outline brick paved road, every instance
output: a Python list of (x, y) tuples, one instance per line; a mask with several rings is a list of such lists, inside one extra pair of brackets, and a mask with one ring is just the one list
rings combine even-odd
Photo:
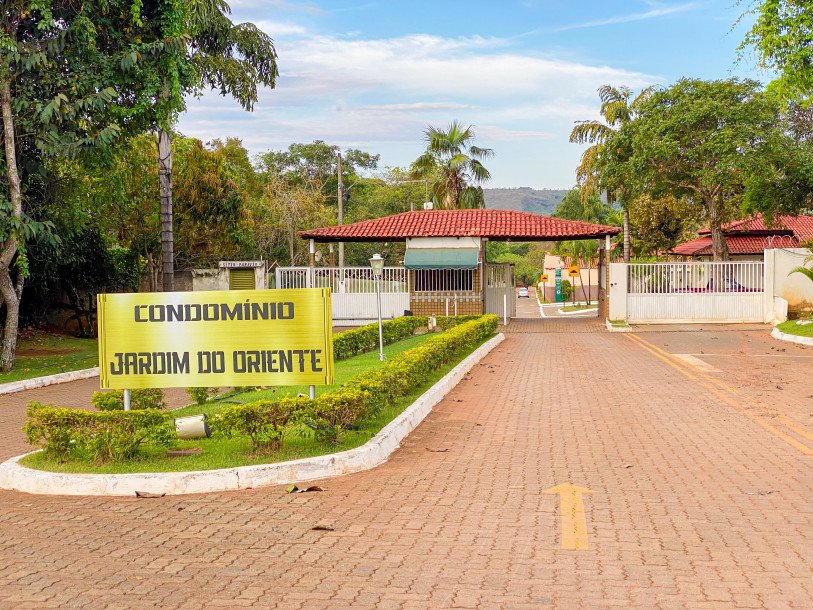
[[(593, 320), (523, 321), (527, 333), (513, 332), (435, 411), (388, 463), (373, 471), (325, 482), (325, 492), (290, 496), (278, 488), (155, 500), (40, 497), (0, 492), (0, 607), (184, 608), (244, 606), (298, 608), (608, 608), (808, 608), (813, 606), (813, 480), (810, 457), (798, 447), (813, 447), (813, 441), (780, 425), (785, 438), (772, 432), (781, 416), (802, 431), (813, 429), (811, 351), (772, 341), (763, 330), (640, 334), (647, 344), (624, 335), (599, 332)], [(585, 500), (589, 548), (582, 551), (561, 550), (558, 499), (541, 491), (566, 480), (594, 490)], [(668, 354), (698, 354), (720, 372), (699, 373), (676, 364)], [(776, 365), (773, 390), (749, 377), (747, 370), (762, 375)], [(712, 380), (740, 393), (735, 400)], [(317, 524), (335, 531), (312, 531)]]

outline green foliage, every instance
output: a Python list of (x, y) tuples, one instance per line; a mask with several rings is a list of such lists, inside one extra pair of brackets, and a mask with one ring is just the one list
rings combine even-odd
[[(368, 325), (348, 330), (334, 336), (334, 359), (343, 360), (359, 354), (371, 351), (379, 347), (378, 322)], [(382, 335), (384, 344), (388, 345), (411, 336), (415, 329), (427, 325), (427, 317), (402, 316), (382, 323)]]
[(164, 414), (156, 410), (89, 412), (32, 402), (27, 409), (28, 421), (24, 429), (28, 442), (33, 446), (43, 449), (47, 454), (62, 459), (85, 459), (97, 462), (121, 461), (136, 458), (145, 444), (169, 446), (174, 436), (170, 422)]
[(426, 151), (412, 163), (411, 170), (414, 178), (432, 180), (431, 188), (434, 201), (445, 209), (470, 208), (481, 208), (484, 204), (483, 192), (479, 185), (489, 180), (492, 176), (481, 162), (494, 156), (493, 149), (482, 148), (472, 144), (475, 134), (472, 125), (464, 129), (458, 121), (453, 121), (446, 131), (430, 126), (425, 130)]
[(763, 0), (748, 12), (756, 16), (754, 23), (739, 48), (741, 53), (746, 46), (751, 46), (756, 52), (760, 67), (772, 71), (778, 72), (778, 77), (769, 84), (768, 90), (785, 102), (795, 102), (809, 107), (813, 101), (813, 20), (813, 2), (809, 0)]
[[(166, 408), (164, 393), (160, 388), (148, 388), (146, 389), (135, 389), (131, 390), (131, 410), (158, 410)], [(94, 392), (91, 399), (91, 403), (100, 411), (124, 410), (124, 397), (123, 390), (113, 390), (111, 391), (102, 391)]]
[(574, 286), (572, 285), (570, 281), (566, 279), (562, 279), (561, 284), (561, 293), (564, 300), (569, 299), (573, 294), (575, 290)]
[(601, 158), (602, 173), (606, 176), (609, 190), (622, 189), (630, 195), (637, 196), (645, 193), (656, 199), (669, 195), (679, 198), (686, 197), (701, 210), (710, 226), (715, 245), (714, 254), (716, 259), (728, 257), (720, 226), (730, 219), (739, 206), (743, 190), (743, 176), (751, 159), (763, 152), (764, 144), (781, 138), (778, 106), (765, 96), (754, 81), (733, 79), (716, 81), (682, 79), (670, 87), (649, 95), (638, 106), (638, 115), (636, 119), (622, 126)]
[(337, 443), (343, 431), (358, 421), (375, 417), (384, 405), (424, 384), (437, 369), (494, 334), (498, 324), (497, 315), (462, 317), (438, 320), (449, 329), (388, 361), (382, 367), (358, 375), (337, 390), (320, 395), (314, 400), (303, 398), (286, 398), (276, 401), (259, 401), (249, 404), (226, 407), (212, 418), (212, 426), (216, 431), (226, 434), (243, 434), (251, 439), (254, 450), (279, 448), (288, 426), (299, 423), (299, 430), (309, 430), (319, 442)]
[(205, 404), (211, 396), (215, 395), (217, 388), (199, 387), (191, 387), (185, 389), (190, 398), (195, 401), (196, 404), (201, 405)]
[(271, 450), (276, 450), (281, 447), (286, 426), (306, 407), (307, 399), (297, 398), (285, 398), (275, 401), (263, 400), (241, 405), (237, 405), (226, 408), (212, 418), (211, 425), (215, 431), (229, 436), (236, 435), (245, 435), (251, 439), (254, 451)]

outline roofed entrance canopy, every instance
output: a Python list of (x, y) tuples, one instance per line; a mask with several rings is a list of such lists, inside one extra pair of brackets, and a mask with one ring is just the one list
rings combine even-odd
[(300, 232), (302, 238), (322, 242), (349, 242), (404, 241), (409, 238), (428, 237), (477, 237), (495, 240), (536, 241), (553, 241), (595, 239), (610, 235), (618, 235), (620, 228), (511, 210), (469, 209), (463, 210), (431, 210), (407, 212), (345, 225), (326, 227)]

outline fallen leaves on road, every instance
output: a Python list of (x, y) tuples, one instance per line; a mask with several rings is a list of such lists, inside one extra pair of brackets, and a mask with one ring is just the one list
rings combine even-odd
[(159, 498), (164, 497), (167, 493), (156, 493), (150, 492), (136, 491), (135, 494), (137, 498)]
[(286, 492), (290, 494), (293, 493), (302, 493), (311, 492), (324, 491), (324, 489), (319, 486), (315, 485), (304, 488), (299, 488), (297, 485), (293, 484), (286, 488)]

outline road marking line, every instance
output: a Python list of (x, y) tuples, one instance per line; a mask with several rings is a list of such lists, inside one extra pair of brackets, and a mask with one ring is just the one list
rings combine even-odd
[(585, 550), (589, 549), (585, 510), (583, 499), (583, 493), (594, 493), (588, 488), (580, 487), (570, 483), (563, 483), (547, 489), (543, 493), (559, 495), (561, 530), (561, 548), (567, 550)]
[[(631, 334), (626, 334), (625, 337), (636, 343), (642, 348), (654, 355), (688, 378), (705, 387), (721, 399), (735, 408), (738, 412), (752, 420), (778, 438), (783, 440), (809, 457), (813, 458), (813, 449), (802, 443), (763, 420), (762, 416), (752, 413), (737, 401), (724, 394), (717, 388), (694, 375), (685, 368), (690, 368), (700, 375), (712, 381), (716, 381), (692, 365), (663, 356), (660, 352), (664, 354), (671, 355), (648, 342)], [(733, 394), (737, 394), (748, 399), (732, 388), (728, 390)], [(763, 409), (760, 405), (749, 400), (753, 404)]]
[(722, 371), (701, 359), (691, 354), (674, 354), (672, 355), (694, 366), (700, 370), (711, 373), (721, 373)]

